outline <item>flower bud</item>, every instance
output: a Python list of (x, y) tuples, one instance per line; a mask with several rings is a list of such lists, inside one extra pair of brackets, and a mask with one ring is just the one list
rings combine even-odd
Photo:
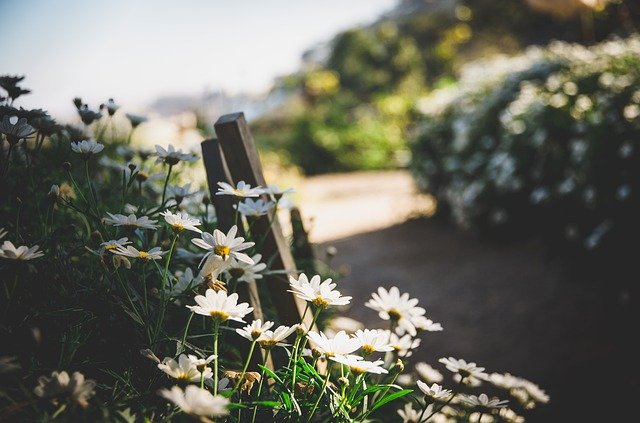
[(208, 206), (211, 202), (211, 201), (208, 195), (204, 195), (202, 199), (202, 203), (206, 206)]
[(62, 167), (65, 171), (70, 172), (71, 168), (71, 163), (67, 161), (62, 164)]
[(158, 363), (161, 363), (160, 359), (154, 354), (152, 350), (148, 349), (141, 349), (140, 352), (141, 355), (149, 359)]
[(349, 387), (349, 381), (347, 377), (343, 376), (338, 379), (339, 384), (344, 387)]
[(136, 164), (132, 163), (129, 163), (128, 166), (129, 170), (132, 172), (137, 168)]
[(404, 371), (405, 367), (403, 361), (399, 358), (398, 358), (395, 364), (395, 366), (397, 369), (398, 373), (400, 373)]
[(309, 331), (304, 323), (301, 323), (297, 325), (296, 331), (296, 335), (301, 337), (305, 335)]
[(333, 246), (328, 246), (326, 249), (326, 253), (328, 257), (334, 257), (336, 254), (337, 256), (337, 248)]

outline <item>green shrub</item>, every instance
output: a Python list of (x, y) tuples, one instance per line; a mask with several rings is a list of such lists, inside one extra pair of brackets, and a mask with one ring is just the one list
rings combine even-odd
[(514, 234), (537, 233), (582, 249), (618, 254), (629, 251), (625, 247), (640, 234), (637, 216), (640, 211), (640, 50), (640, 37), (611, 41), (590, 48), (562, 43), (553, 43), (547, 49), (533, 48), (519, 56), (468, 65), (455, 85), (439, 90), (420, 102), (419, 107), (424, 114), (412, 144), (414, 173), (420, 186), (437, 197), (441, 211), (448, 213), (463, 227)]

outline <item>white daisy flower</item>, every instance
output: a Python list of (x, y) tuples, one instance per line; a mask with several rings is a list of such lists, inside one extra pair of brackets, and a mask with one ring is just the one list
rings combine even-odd
[(75, 142), (71, 143), (71, 147), (72, 151), (80, 154), (83, 158), (88, 159), (91, 155), (96, 154), (100, 152), (104, 149), (104, 145), (97, 142), (93, 140), (81, 140), (83, 141)]
[(291, 288), (290, 292), (294, 293), (298, 298), (311, 303), (318, 307), (323, 309), (333, 305), (348, 305), (352, 297), (348, 296), (343, 297), (339, 291), (335, 290), (336, 284), (332, 283), (332, 279), (327, 279), (321, 282), (320, 275), (313, 276), (310, 281), (303, 272), (297, 279), (291, 276), (289, 278)]
[(525, 418), (521, 416), (520, 416), (511, 409), (509, 408), (504, 407), (499, 410), (499, 414), (498, 414), (502, 420), (503, 421), (507, 423), (525, 423)]
[(191, 184), (189, 183), (183, 186), (175, 185), (169, 186), (169, 191), (171, 192), (178, 203), (181, 203), (183, 199), (196, 194), (198, 191), (191, 191)]
[(156, 163), (161, 163), (163, 162), (171, 166), (178, 164), (180, 161), (184, 161), (188, 162), (197, 160), (197, 156), (193, 154), (189, 153), (185, 153), (180, 149), (176, 150), (173, 145), (169, 144), (166, 150), (159, 145), (155, 145), (156, 152), (155, 155), (157, 155)]
[(350, 371), (354, 374), (359, 375), (365, 373), (384, 374), (389, 372), (381, 366), (384, 362), (383, 360), (368, 361), (361, 357), (356, 355), (337, 355), (329, 357), (332, 360), (345, 365), (349, 367)]
[(217, 279), (220, 273), (228, 267), (232, 260), (226, 260), (214, 254), (205, 257), (200, 261), (204, 260), (198, 278), (205, 278), (209, 277), (213, 280)]
[(357, 339), (349, 337), (344, 331), (338, 332), (333, 338), (329, 338), (322, 332), (318, 333), (310, 330), (307, 335), (308, 339), (312, 342), (314, 349), (329, 358), (340, 355), (345, 356), (350, 354), (360, 348), (360, 343)]
[(388, 291), (382, 287), (379, 287), (377, 293), (372, 293), (372, 299), (365, 303), (366, 306), (379, 312), (379, 317), (385, 320), (393, 320), (397, 325), (399, 334), (402, 335), (405, 331), (414, 336), (418, 333), (412, 321), (418, 316), (424, 315), (426, 311), (421, 307), (417, 307), (418, 300), (410, 298), (408, 293), (401, 294), (398, 288), (394, 286)]
[(254, 310), (248, 303), (237, 303), (238, 299), (238, 294), (234, 293), (228, 296), (226, 291), (221, 290), (217, 292), (212, 289), (206, 289), (205, 296), (199, 295), (195, 296), (196, 306), (186, 306), (192, 311), (198, 314), (210, 316), (215, 320), (220, 323), (228, 320), (232, 320), (244, 323), (243, 317)]
[(71, 376), (65, 371), (53, 371), (50, 377), (42, 376), (38, 379), (38, 386), (35, 387), (34, 394), (39, 397), (50, 399), (57, 405), (61, 399), (68, 399), (85, 409), (88, 405), (88, 401), (95, 393), (94, 389), (96, 385), (95, 381), (91, 380), (85, 379), (83, 374), (79, 372), (74, 372)]
[(159, 225), (156, 225), (157, 221), (150, 219), (146, 216), (136, 217), (134, 213), (127, 216), (120, 214), (112, 214), (107, 212), (108, 217), (103, 218), (105, 224), (116, 226), (122, 226), (130, 228), (136, 228), (157, 229)]
[[(488, 381), (500, 388), (507, 390), (522, 403), (526, 406), (531, 406), (536, 404), (534, 403), (547, 403), (549, 400), (549, 396), (536, 384), (526, 379), (514, 376), (508, 373), (503, 374), (493, 373), (488, 376)], [(531, 404), (532, 400), (534, 404)]]
[(414, 326), (416, 328), (417, 332), (421, 332), (425, 331), (432, 332), (441, 331), (444, 329), (440, 323), (436, 323), (429, 319), (424, 316), (417, 316), (413, 318), (412, 317), (411, 322)]
[(261, 216), (266, 215), (275, 207), (275, 203), (270, 201), (265, 202), (263, 199), (254, 200), (250, 198), (246, 198), (243, 202), (233, 206), (236, 209), (243, 215), (246, 216), (257, 217)]
[(264, 194), (268, 194), (274, 201), (281, 198), (282, 196), (288, 194), (296, 192), (293, 188), (289, 188), (284, 190), (282, 190), (276, 185), (272, 184), (268, 184), (264, 189), (263, 187), (263, 192)]
[(132, 127), (133, 128), (135, 128), (148, 120), (146, 117), (129, 113), (124, 114), (128, 120), (129, 120)]
[(290, 327), (286, 326), (280, 326), (273, 331), (269, 330), (264, 331), (257, 341), (261, 347), (267, 349), (271, 348), (275, 346), (284, 346), (289, 345), (283, 342), (297, 329), (297, 324)]
[(439, 359), (439, 362), (445, 365), (448, 370), (454, 373), (458, 373), (462, 378), (473, 377), (486, 380), (488, 376), (484, 371), (486, 369), (483, 367), (479, 367), (473, 362), (468, 363), (462, 359), (456, 359), (452, 357), (447, 358), (443, 358)]
[(0, 257), (3, 258), (15, 260), (30, 260), (44, 256), (43, 252), (39, 250), (39, 246), (35, 245), (31, 247), (23, 246), (16, 247), (11, 241), (5, 240), (0, 247)]
[(377, 351), (380, 352), (386, 352), (395, 350), (389, 343), (389, 333), (383, 330), (373, 330), (365, 329), (363, 330), (359, 330), (352, 336), (358, 340), (363, 353), (365, 356)]
[(180, 231), (187, 230), (199, 233), (203, 233), (200, 229), (195, 226), (201, 225), (201, 221), (199, 219), (191, 217), (186, 213), (181, 212), (173, 213), (167, 210), (160, 213), (164, 218), (167, 223), (176, 231)]
[[(412, 404), (413, 403), (409, 402), (404, 404), (404, 408), (397, 410), (398, 415), (403, 419), (403, 423), (422, 423), (427, 421), (427, 419), (431, 414), (433, 410), (433, 405), (429, 405), (424, 413), (420, 410), (415, 410), (412, 408)], [(422, 415), (422, 418), (419, 417)]]
[(329, 328), (336, 332), (343, 330), (349, 333), (353, 333), (359, 330), (364, 329), (364, 324), (361, 322), (351, 318), (343, 316), (334, 316), (327, 324), (327, 328)]
[(251, 185), (247, 184), (243, 181), (239, 181), (235, 187), (228, 183), (224, 182), (218, 182), (218, 192), (216, 192), (216, 195), (230, 195), (243, 198), (248, 197), (258, 197), (263, 194), (263, 188), (259, 186), (252, 188), (251, 189)]
[(228, 266), (225, 270), (231, 276), (237, 279), (237, 281), (250, 282), (254, 282), (258, 279), (262, 279), (264, 275), (259, 272), (263, 272), (267, 266), (265, 263), (260, 263), (262, 256), (261, 254), (257, 254), (251, 257), (251, 259), (255, 264), (251, 264), (236, 260), (235, 258), (230, 258)]
[(424, 362), (420, 362), (415, 365), (415, 369), (417, 373), (419, 378), (428, 383), (439, 383), (443, 381), (443, 375), (437, 370), (428, 364)]
[(443, 389), (443, 387), (435, 383), (431, 386), (419, 380), (418, 379), (417, 384), (419, 388), (423, 393), (426, 396), (430, 398), (435, 401), (439, 401), (447, 399), (451, 396), (452, 392), (451, 390)]
[(245, 242), (243, 237), (235, 237), (239, 228), (235, 225), (230, 228), (226, 235), (218, 229), (214, 230), (213, 235), (204, 231), (201, 235), (201, 239), (191, 239), (192, 243), (199, 247), (210, 251), (204, 256), (203, 260), (210, 255), (214, 255), (219, 257), (226, 261), (232, 257), (239, 261), (242, 261), (249, 264), (254, 264), (253, 260), (247, 254), (239, 252), (255, 245), (255, 242)]
[[(161, 363), (157, 364), (158, 368), (171, 377), (180, 380), (188, 382), (199, 382), (204, 375), (204, 379), (209, 379), (213, 377), (212, 369), (205, 367), (202, 372), (198, 369), (195, 362), (188, 356), (184, 354), (180, 354), (177, 361), (170, 357), (166, 357)], [(194, 355), (193, 357), (197, 359)]]
[(190, 268), (186, 268), (185, 272), (176, 272), (175, 276), (177, 281), (170, 287), (168, 287), (168, 292), (170, 296), (174, 297), (178, 296), (196, 284), (194, 274)]
[[(196, 369), (202, 373), (209, 373), (210, 378), (212, 374), (208, 366), (216, 357), (215, 355), (211, 355), (205, 358), (202, 358), (195, 355), (189, 354), (188, 357), (196, 368)], [(209, 372), (206, 372), (208, 368)]]
[(28, 122), (26, 118), (19, 118), (16, 116), (11, 116), (5, 115), (0, 123), (0, 132), (6, 135), (7, 139), (10, 144), (16, 144), (21, 140), (31, 135), (36, 131)]
[(399, 357), (409, 357), (413, 354), (412, 350), (418, 348), (421, 342), (421, 338), (416, 338), (414, 339), (411, 335), (407, 334), (400, 336), (395, 333), (388, 331), (387, 332), (389, 335), (389, 343), (394, 349), (397, 353)]
[(250, 341), (258, 340), (263, 333), (273, 327), (274, 323), (269, 321), (262, 323), (261, 319), (257, 319), (250, 324), (242, 328), (236, 329), (236, 333)]
[(464, 403), (474, 408), (480, 412), (489, 413), (492, 409), (502, 408), (507, 406), (508, 402), (507, 400), (500, 400), (497, 398), (490, 398), (484, 393), (478, 396), (474, 395), (462, 395), (461, 398)]
[(196, 417), (219, 417), (229, 414), (227, 407), (230, 403), (229, 399), (219, 395), (214, 396), (207, 390), (194, 385), (188, 385), (184, 391), (178, 386), (173, 386), (170, 390), (166, 389), (159, 391), (159, 395), (167, 399), (180, 408), (180, 410), (186, 414)]
[(115, 250), (108, 250), (115, 254), (127, 257), (139, 259), (143, 261), (158, 260), (162, 259), (162, 255), (168, 253), (165, 251), (163, 252), (160, 247), (155, 247), (147, 251), (139, 250), (132, 246), (128, 245), (126, 247), (122, 246), (118, 246)]
[(119, 247), (125, 246), (132, 243), (128, 240), (127, 236), (119, 239), (114, 239), (107, 241), (101, 243), (100, 246), (106, 250), (114, 250)]

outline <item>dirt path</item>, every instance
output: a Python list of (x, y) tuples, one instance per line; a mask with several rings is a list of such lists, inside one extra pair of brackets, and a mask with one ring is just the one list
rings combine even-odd
[[(638, 392), (637, 370), (625, 371), (624, 366), (637, 367), (631, 361), (637, 359), (625, 341), (630, 335), (626, 309), (620, 302), (617, 293), (600, 287), (607, 284), (588, 283), (581, 277), (567, 272), (561, 260), (550, 257), (541, 245), (533, 241), (504, 244), (483, 241), (436, 221), (425, 219), (411, 220), (401, 223), (387, 219), (386, 229), (379, 216), (373, 217), (382, 207), (374, 207), (363, 200), (331, 212), (331, 218), (319, 214), (316, 221), (337, 219), (344, 225), (357, 216), (379, 223), (373, 230), (325, 242), (320, 247), (332, 245), (338, 248), (333, 267), (346, 267), (350, 271), (342, 283), (344, 290), (358, 299), (346, 314), (364, 322), (372, 328), (380, 324), (376, 314), (362, 305), (376, 287), (394, 285), (420, 299), (429, 317), (443, 324), (445, 331), (424, 336), (422, 347), (412, 361), (423, 360), (435, 365), (439, 357), (452, 356), (474, 361), (492, 371), (509, 372), (536, 381), (551, 395), (552, 403), (533, 412), (528, 422), (573, 422), (612, 421), (615, 416), (625, 416), (629, 405), (609, 406), (604, 397), (616, 398), (617, 403)], [(334, 177), (324, 192), (316, 180), (318, 193), (334, 191), (338, 187), (348, 187), (353, 192), (367, 192), (357, 187), (366, 179), (360, 175), (354, 179)], [(410, 183), (402, 189), (391, 183), (391, 189), (411, 197)], [(390, 195), (388, 191), (370, 194), (384, 200)], [(334, 192), (331, 207), (342, 207)], [(322, 234), (315, 239), (331, 239), (331, 235)]]

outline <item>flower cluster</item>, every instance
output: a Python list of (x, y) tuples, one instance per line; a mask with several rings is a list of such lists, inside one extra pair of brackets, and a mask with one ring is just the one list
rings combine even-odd
[(521, 55), (511, 58), (503, 57), (468, 65), (456, 85), (435, 92), (421, 101), (418, 108), (422, 111), (421, 128), (413, 146), (413, 168), (418, 182), (423, 189), (434, 195), (460, 226), (480, 228), (506, 233), (540, 233), (567, 248), (587, 252), (611, 248), (609, 255), (620, 255), (639, 234), (634, 216), (638, 213), (637, 195), (640, 189), (635, 173), (640, 135), (640, 76), (636, 71), (640, 63), (640, 38), (635, 36), (628, 39), (610, 41), (589, 48), (558, 42), (546, 48), (531, 48)]

